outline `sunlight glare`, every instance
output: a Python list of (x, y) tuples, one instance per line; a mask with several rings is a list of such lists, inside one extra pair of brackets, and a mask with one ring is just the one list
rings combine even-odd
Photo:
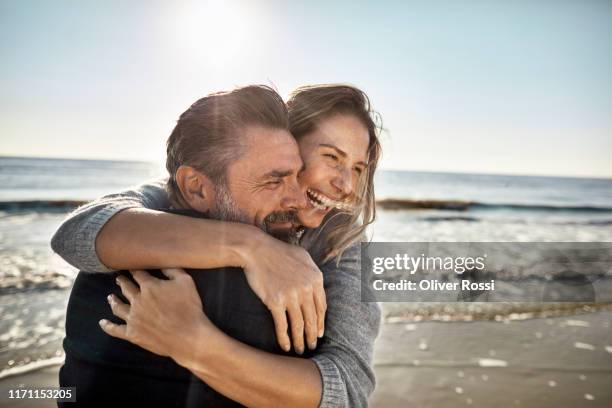
[(242, 5), (228, 1), (211, 0), (202, 2), (190, 2), (183, 5), (179, 11), (179, 16), (176, 22), (176, 33), (177, 45), (182, 49), (186, 56), (194, 62), (208, 66), (219, 67), (232, 62), (235, 56), (243, 51), (247, 24)]

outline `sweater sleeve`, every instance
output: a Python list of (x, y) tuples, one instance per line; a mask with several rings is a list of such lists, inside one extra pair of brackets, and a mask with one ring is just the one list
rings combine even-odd
[(108, 195), (81, 206), (68, 215), (55, 233), (51, 240), (51, 248), (71, 265), (80, 270), (91, 272), (111, 272), (112, 270), (103, 264), (96, 253), (95, 245), (97, 236), (107, 221), (120, 211), (130, 208), (140, 208), (157, 209), (169, 207), (168, 196), (165, 187), (166, 181), (162, 179), (150, 182), (119, 193)]
[(361, 302), (360, 253), (360, 245), (358, 241), (346, 250), (338, 266), (334, 260), (323, 266), (324, 280), (328, 306), (324, 336), (312, 359), (317, 365), (321, 374), (323, 386), (323, 392), (320, 407), (367, 407), (369, 395), (374, 391), (375, 381), (372, 363), (374, 341), (378, 334), (381, 318), (381, 310), (377, 303)]

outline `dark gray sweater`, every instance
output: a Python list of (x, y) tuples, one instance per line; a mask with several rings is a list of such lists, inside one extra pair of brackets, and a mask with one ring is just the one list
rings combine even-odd
[[(371, 366), (374, 341), (379, 331), (381, 314), (379, 306), (375, 303), (361, 302), (360, 287), (360, 243), (355, 243), (345, 251), (338, 265), (335, 259), (320, 266), (323, 273), (328, 306), (324, 337), (319, 343), (317, 350), (311, 358), (320, 370), (323, 386), (323, 392), (320, 407), (367, 407), (367, 399), (375, 387), (374, 373)], [(160, 209), (169, 207), (168, 197), (165, 188), (165, 180), (159, 180), (116, 194), (108, 195), (76, 209), (63, 223), (53, 237), (51, 243), (53, 250), (69, 263), (80, 270), (95, 272), (113, 272), (98, 259), (95, 247), (95, 240), (102, 227), (116, 213), (129, 208), (139, 208)]]

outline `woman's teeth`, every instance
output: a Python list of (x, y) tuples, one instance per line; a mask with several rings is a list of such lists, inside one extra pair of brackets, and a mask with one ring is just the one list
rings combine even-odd
[(320, 210), (326, 210), (329, 208), (323, 204), (323, 200), (319, 197), (322, 197), (318, 194), (309, 189), (308, 191), (307, 189), (307, 196), (312, 206)]
[(307, 193), (309, 200), (314, 207), (321, 210), (327, 210), (332, 207), (344, 210), (350, 210), (351, 206), (347, 203), (342, 202), (333, 200), (308, 188)]

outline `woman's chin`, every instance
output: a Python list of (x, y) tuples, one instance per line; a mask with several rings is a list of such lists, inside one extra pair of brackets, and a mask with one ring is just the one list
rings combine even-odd
[(303, 210), (298, 212), (298, 217), (300, 222), (304, 227), (309, 228), (316, 228), (320, 226), (324, 218), (328, 211), (322, 211), (314, 208), (309, 210)]

